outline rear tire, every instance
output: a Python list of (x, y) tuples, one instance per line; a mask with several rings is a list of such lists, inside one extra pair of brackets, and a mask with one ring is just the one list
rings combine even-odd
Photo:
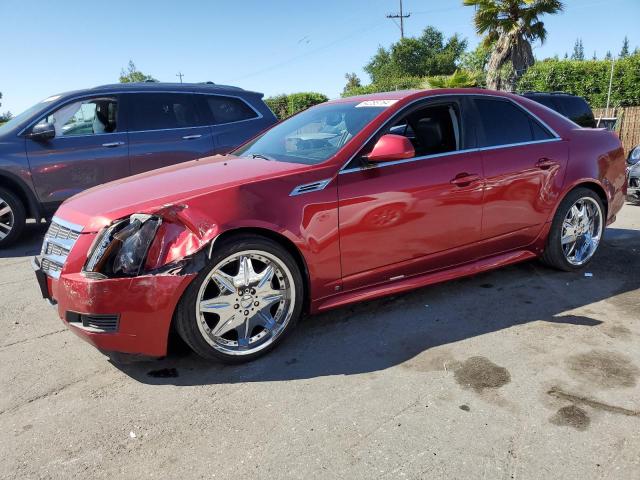
[[(560, 204), (553, 219), (542, 260), (546, 264), (557, 269), (565, 271), (576, 271), (586, 266), (593, 259), (601, 242), (604, 231), (606, 219), (606, 210), (600, 197), (593, 191), (584, 187), (578, 187), (567, 194)], [(582, 216), (576, 213), (584, 211), (586, 215)], [(577, 239), (572, 243), (573, 238)]]
[(177, 306), (174, 320), (177, 332), (192, 350), (203, 358), (233, 364), (248, 362), (268, 352), (282, 342), (293, 329), (302, 311), (304, 293), (302, 275), (295, 261), (286, 249), (272, 240), (255, 235), (244, 235), (231, 238), (216, 246), (207, 265), (189, 285)]
[(16, 195), (11, 191), (0, 187), (0, 249), (7, 247), (16, 241), (20, 236), (24, 228), (26, 221), (26, 214), (25, 207)]

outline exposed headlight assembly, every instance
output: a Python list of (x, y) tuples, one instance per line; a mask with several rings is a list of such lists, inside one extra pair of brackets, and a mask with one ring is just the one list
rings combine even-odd
[(628, 165), (633, 165), (637, 164), (640, 160), (640, 145), (638, 146), (637, 146), (631, 151), (627, 160)]
[(152, 215), (135, 214), (126, 219), (116, 222), (102, 231), (98, 237), (91, 250), (83, 272), (101, 277), (126, 277), (139, 275), (143, 268), (151, 244), (161, 223), (161, 219)]

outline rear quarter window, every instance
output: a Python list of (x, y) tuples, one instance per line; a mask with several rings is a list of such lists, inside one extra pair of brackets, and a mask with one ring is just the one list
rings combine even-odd
[(223, 124), (236, 122), (254, 119), (259, 117), (258, 113), (242, 99), (234, 97), (229, 97), (218, 95), (200, 96), (200, 101), (203, 106), (211, 124)]

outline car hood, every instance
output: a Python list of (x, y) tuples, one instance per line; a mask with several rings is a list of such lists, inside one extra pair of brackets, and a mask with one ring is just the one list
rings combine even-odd
[(64, 202), (55, 216), (83, 227), (83, 232), (95, 232), (117, 219), (136, 213), (152, 213), (165, 206), (177, 203), (183, 204), (192, 198), (224, 189), (308, 169), (306, 165), (232, 156), (228, 155), (210, 157), (170, 166), (108, 183), (85, 191)]

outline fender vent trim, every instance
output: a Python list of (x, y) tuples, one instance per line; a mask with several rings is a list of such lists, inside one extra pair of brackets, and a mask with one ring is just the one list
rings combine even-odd
[(332, 179), (330, 178), (306, 184), (300, 185), (294, 188), (290, 194), (290, 196), (295, 196), (299, 195), (318, 191), (322, 190), (330, 183)]

